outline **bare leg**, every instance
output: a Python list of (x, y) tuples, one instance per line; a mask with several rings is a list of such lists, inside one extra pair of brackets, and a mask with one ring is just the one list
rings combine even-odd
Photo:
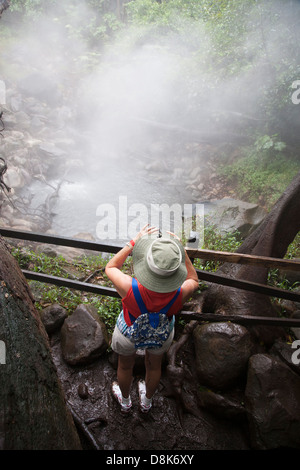
[(161, 366), (163, 354), (159, 355), (155, 355), (150, 353), (146, 350), (145, 355), (145, 360), (146, 374), (145, 378), (146, 390), (146, 396), (149, 400), (153, 396), (159, 384), (161, 376)]
[(124, 398), (129, 398), (130, 390), (132, 382), (132, 373), (135, 361), (135, 353), (129, 356), (125, 356), (119, 355), (118, 360), (117, 378), (120, 389)]

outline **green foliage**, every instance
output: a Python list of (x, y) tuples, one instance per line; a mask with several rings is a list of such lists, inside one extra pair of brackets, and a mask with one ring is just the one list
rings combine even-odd
[(116, 11), (111, 6), (111, 0), (88, 0), (84, 1), (80, 0), (66, 0), (62, 2), (55, 0), (15, 0), (10, 7), (11, 11), (21, 14), (25, 19), (29, 17), (34, 22), (38, 22), (42, 18), (46, 18), (49, 27), (52, 21), (53, 27), (59, 25), (65, 30), (66, 37), (80, 41), (91, 47), (95, 47), (111, 38), (115, 32), (120, 28), (121, 24), (116, 15)]
[[(201, 249), (207, 249), (217, 251), (235, 252), (242, 242), (239, 232), (228, 233), (223, 236), (216, 227), (212, 226), (207, 226), (204, 230), (204, 243)], [(221, 263), (213, 261), (206, 261), (199, 259), (195, 259), (194, 266), (197, 268), (202, 270), (215, 271), (220, 267)]]
[(278, 139), (277, 135), (270, 136), (265, 135), (258, 138), (253, 146), (241, 148), (241, 157), (231, 164), (223, 164), (218, 170), (220, 175), (224, 176), (228, 179), (228, 183), (234, 188), (240, 198), (253, 202), (257, 202), (260, 196), (263, 201), (267, 201), (268, 207), (272, 206), (297, 174), (299, 170), (299, 163), (296, 155), (286, 150), (286, 144)]
[(293, 241), (289, 246), (286, 253), (285, 258), (290, 259), (296, 258), (300, 258), (300, 232), (299, 232)]
[[(43, 253), (39, 253), (27, 248), (12, 248), (12, 253), (21, 268), (63, 278), (71, 278), (87, 279), (92, 278), (86, 282), (93, 282), (105, 286), (113, 287), (104, 272), (108, 259), (103, 257), (101, 254), (96, 256), (86, 256), (72, 263), (67, 261), (63, 256), (54, 257), (48, 256)], [(29, 284), (34, 294), (36, 301), (35, 306), (39, 311), (48, 305), (58, 303), (66, 309), (70, 315), (80, 303), (89, 303), (95, 306), (100, 316), (107, 326), (109, 333), (112, 333), (115, 323), (121, 307), (121, 300), (117, 298), (92, 294), (60, 286), (43, 283), (36, 281), (29, 281)], [(122, 269), (131, 275), (132, 263), (130, 257), (124, 264)]]
[(22, 13), (24, 15), (32, 17), (39, 17), (41, 14), (46, 13), (49, 8), (58, 6), (60, 2), (57, 0), (14, 0), (10, 5), (10, 10), (14, 12), (14, 11)]

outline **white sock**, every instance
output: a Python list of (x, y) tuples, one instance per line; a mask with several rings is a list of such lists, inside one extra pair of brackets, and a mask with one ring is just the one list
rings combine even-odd
[(142, 399), (143, 404), (146, 406), (147, 406), (151, 405), (152, 401), (152, 396), (150, 399), (146, 397), (146, 394), (143, 394)]
[(122, 396), (122, 403), (126, 405), (129, 405), (130, 403), (130, 396), (127, 398), (126, 398)]

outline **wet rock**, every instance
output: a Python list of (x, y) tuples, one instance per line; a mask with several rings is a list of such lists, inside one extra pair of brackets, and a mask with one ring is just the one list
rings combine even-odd
[(57, 257), (58, 255), (57, 251), (56, 250), (56, 246), (52, 245), (45, 244), (41, 244), (36, 248), (36, 252), (39, 254), (43, 254), (49, 257)]
[(60, 99), (60, 95), (57, 83), (53, 78), (49, 76), (39, 72), (34, 72), (19, 80), (18, 87), (22, 94), (29, 97), (33, 97), (40, 100), (45, 101), (49, 104), (58, 104)]
[(208, 410), (217, 416), (223, 417), (229, 419), (233, 419), (239, 421), (246, 417), (246, 413), (245, 408), (243, 401), (243, 396), (239, 399), (228, 397), (214, 392), (210, 390), (199, 390), (197, 394), (200, 406)]
[[(299, 339), (300, 339), (300, 327), (292, 327), (291, 330), (296, 338)], [(300, 319), (300, 309), (296, 310), (295, 310), (291, 316), (291, 317), (296, 319)], [(297, 304), (299, 304), (298, 302)]]
[(43, 120), (41, 120), (38, 116), (34, 116), (31, 121), (31, 126), (33, 130), (38, 130), (42, 128), (44, 124)]
[(16, 230), (25, 231), (36, 231), (38, 227), (37, 226), (37, 225), (30, 221), (23, 219), (14, 218), (12, 222), (11, 223), (11, 227)]
[(22, 106), (22, 99), (21, 95), (14, 95), (16, 96), (12, 96), (10, 100), (10, 107), (11, 111), (15, 112), (19, 112), (21, 110)]
[(253, 204), (242, 201), (229, 198), (224, 198), (220, 200), (213, 200), (204, 203), (205, 218), (208, 225), (217, 226), (221, 234), (226, 234), (238, 231), (241, 235), (244, 238), (254, 231), (260, 224), (266, 216), (266, 212), (263, 208), (256, 204)]
[(5, 184), (7, 185), (11, 188), (21, 188), (24, 184), (24, 177), (20, 169), (16, 167), (10, 167), (6, 172), (3, 179), (4, 179)]
[(78, 394), (81, 399), (87, 399), (89, 397), (89, 393), (87, 385), (84, 383), (80, 383), (77, 390)]
[(5, 203), (5, 204), (2, 205), (1, 210), (1, 217), (2, 217), (6, 220), (7, 220), (10, 225), (13, 221), (13, 216), (14, 210), (11, 205), (9, 205)]
[(77, 260), (83, 256), (83, 250), (71, 247), (65, 247), (56, 245), (46, 244), (40, 244), (36, 249), (37, 253), (42, 253), (46, 255), (46, 256), (53, 257), (62, 256), (65, 260), (69, 262), (73, 262)]
[(95, 308), (90, 305), (80, 304), (73, 313), (73, 314), (66, 318), (61, 330), (61, 342), (63, 358), (69, 365), (86, 364), (90, 363), (105, 353), (108, 347), (108, 336), (106, 328), (104, 324), (100, 319)]
[(30, 127), (31, 120), (27, 113), (23, 112), (25, 111), (20, 111), (15, 114), (16, 120), (16, 122), (19, 128), (24, 129), (29, 129)]
[(64, 321), (67, 316), (67, 312), (66, 311), (63, 307), (58, 304), (54, 304), (45, 308), (41, 311), (41, 318), (46, 330), (48, 334), (50, 334), (57, 330), (63, 325)]
[(193, 334), (195, 349), (197, 374), (201, 384), (217, 389), (225, 389), (231, 386), (242, 377), (246, 373), (248, 360), (254, 351), (254, 346), (249, 331), (243, 326), (227, 322), (220, 322), (200, 325), (194, 329)]
[(16, 150), (13, 154), (11, 160), (11, 162), (14, 166), (21, 167), (22, 171), (25, 168), (29, 157), (28, 152), (29, 151), (25, 148), (21, 148), (23, 149)]
[(0, 227), (5, 227), (9, 226), (9, 222), (7, 218), (3, 217), (0, 217)]
[(245, 392), (246, 406), (250, 430), (250, 435), (253, 448), (260, 449), (273, 449), (285, 447), (292, 448), (300, 448), (300, 377), (292, 371), (289, 367), (270, 355), (264, 354), (256, 354), (250, 358), (248, 371), (247, 384)]
[(53, 158), (60, 157), (66, 155), (66, 152), (55, 145), (54, 143), (50, 142), (45, 142), (40, 145), (39, 144), (39, 149), (42, 155)]

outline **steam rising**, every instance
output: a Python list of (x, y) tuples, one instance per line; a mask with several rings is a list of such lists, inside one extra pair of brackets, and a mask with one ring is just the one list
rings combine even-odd
[[(284, 14), (281, 29), (275, 28), (265, 16), (261, 21), (261, 28), (247, 36), (243, 44), (237, 46), (237, 63), (232, 65), (233, 75), (224, 77), (221, 59), (218, 64), (212, 62), (207, 51), (211, 50), (213, 39), (204, 24), (178, 18), (182, 32), (158, 39), (146, 34), (143, 29), (126, 31), (117, 38), (114, 44), (99, 47), (94, 56), (83, 42), (66, 34), (66, 30), (76, 32), (92, 15), (83, 1), (78, 16), (66, 19), (67, 25), (53, 19), (55, 12), (37, 22), (29, 22), (18, 43), (5, 55), (18, 71), (17, 87), (35, 72), (49, 82), (49, 95), (41, 97), (53, 110), (51, 123), (48, 119), (45, 130), (36, 137), (42, 140), (73, 139), (74, 145), (65, 148), (59, 175), (55, 174), (51, 183), (64, 179), (55, 207), (54, 228), (60, 234), (72, 235), (77, 232), (90, 231), (94, 236), (97, 222), (96, 212), (99, 204), (110, 203), (117, 207), (119, 195), (128, 195), (128, 203), (188, 203), (195, 202), (183, 176), (194, 180), (193, 169), (201, 168), (207, 161), (206, 150), (223, 142), (220, 136), (235, 135), (237, 143), (259, 119), (263, 123), (265, 118), (262, 104), (266, 93), (273, 89), (272, 74), (278, 62), (285, 56), (287, 65), (293, 62), (292, 52), (285, 43), (284, 31), (295, 23), (295, 5), (290, 17), (285, 8), (286, 2), (274, 2), (273, 8)], [(238, 76), (236, 71), (243, 58), (251, 59), (253, 68), (241, 67)], [(264, 51), (257, 48), (257, 37), (263, 34)], [(10, 21), (14, 22), (14, 15), (10, 14)], [(44, 189), (40, 186), (41, 196)]]

